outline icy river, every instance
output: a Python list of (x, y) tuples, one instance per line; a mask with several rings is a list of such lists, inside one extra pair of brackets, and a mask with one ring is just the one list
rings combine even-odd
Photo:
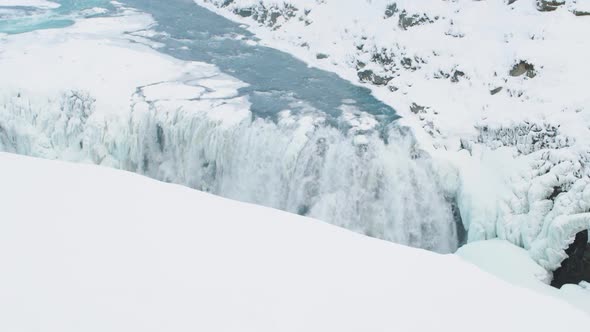
[[(166, 181), (179, 183), (226, 197), (272, 207), (309, 216), (345, 227), (371, 236), (440, 252), (453, 252), (459, 244), (458, 226), (453, 207), (455, 198), (443, 188), (432, 161), (426, 153), (417, 148), (411, 132), (395, 123), (398, 117), (392, 108), (373, 97), (370, 90), (353, 84), (331, 73), (312, 68), (288, 54), (260, 45), (255, 37), (243, 27), (187, 0), (120, 0), (122, 4), (150, 14), (157, 23), (148, 37), (157, 47), (157, 51), (181, 60), (198, 61), (213, 64), (226, 74), (247, 84), (238, 91), (249, 103), (252, 120), (229, 131), (203, 123), (173, 123), (151, 120), (141, 125), (142, 131), (131, 137), (117, 139), (143, 140), (141, 153), (120, 153), (122, 143), (107, 145), (118, 167)], [(59, 8), (0, 7), (0, 32), (14, 34), (43, 29), (67, 27), (83, 17), (117, 15), (117, 8), (107, 1), (58, 0)], [(285, 118), (298, 123), (306, 122), (308, 126), (294, 126)]]

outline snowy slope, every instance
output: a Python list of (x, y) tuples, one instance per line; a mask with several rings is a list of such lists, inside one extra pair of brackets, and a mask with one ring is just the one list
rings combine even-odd
[(369, 238), (317, 221), (279, 211), (232, 201), (178, 186), (158, 182), (130, 173), (97, 167), (42, 160), (0, 153), (0, 205), (2, 209), (0, 240), (0, 331), (11, 331), (390, 331), (540, 331), (579, 330), (590, 325), (590, 317), (565, 303), (504, 282), (451, 255), (440, 255)]
[(371, 1), (241, 0), (196, 0), (201, 4), (233, 19), (248, 24), (264, 43), (292, 53), (314, 66), (333, 71), (350, 80), (371, 87), (375, 94), (392, 106), (403, 116), (402, 122), (412, 127), (422, 146), (437, 158), (447, 161), (459, 171), (459, 182), (456, 187), (461, 214), (470, 241), (499, 237), (530, 250), (535, 259), (547, 269), (555, 269), (564, 257), (563, 250), (579, 230), (590, 228), (590, 148), (590, 103), (587, 80), (590, 75), (590, 67), (585, 65), (590, 57), (590, 42), (586, 32), (590, 31), (589, 0), (570, 0), (553, 2), (531, 0), (503, 1), (375, 0)]
[(530, 289), (540, 293), (545, 294), (562, 299), (583, 310), (590, 314), (590, 283), (584, 282), (580, 283), (580, 285), (568, 284), (559, 289), (549, 285), (552, 278), (551, 273), (533, 261), (527, 251), (506, 241), (497, 239), (483, 241), (476, 241), (461, 247), (456, 253), (460, 257), (474, 264), (484, 270), (512, 284)]

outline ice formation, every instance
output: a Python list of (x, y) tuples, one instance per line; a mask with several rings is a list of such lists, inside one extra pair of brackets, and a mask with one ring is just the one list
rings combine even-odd
[(360, 144), (357, 137), (351, 137), (313, 117), (294, 117), (284, 112), (277, 123), (252, 117), (243, 98), (199, 100), (169, 100), (147, 101), (149, 95), (143, 97), (141, 88), (136, 96), (130, 114), (114, 115), (106, 119), (93, 115), (94, 99), (83, 92), (70, 92), (64, 95), (57, 104), (32, 105), (26, 96), (14, 97), (0, 110), (0, 149), (11, 152), (58, 159), (86, 161), (125, 169), (169, 182), (179, 183), (234, 199), (260, 204), (310, 216), (379, 238), (443, 252), (454, 251), (458, 244), (456, 226), (451, 209), (452, 192), (447, 197), (437, 181), (436, 173), (429, 158), (411, 155), (415, 150), (410, 140), (393, 129), (387, 145), (376, 133), (364, 136)]

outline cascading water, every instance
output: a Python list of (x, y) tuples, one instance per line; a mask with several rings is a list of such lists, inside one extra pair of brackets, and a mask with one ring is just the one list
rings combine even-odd
[[(132, 109), (106, 118), (95, 113), (92, 96), (82, 92), (69, 92), (57, 103), (38, 109), (22, 96), (12, 98), (0, 111), (0, 150), (65, 160), (86, 160), (132, 171), (165, 181), (179, 183), (226, 197), (276, 208), (317, 218), (361, 233), (391, 241), (441, 252), (453, 252), (458, 246), (457, 224), (452, 209), (452, 194), (445, 191), (437, 176), (430, 158), (418, 149), (410, 132), (395, 123), (396, 112), (371, 96), (368, 90), (353, 85), (331, 74), (311, 68), (290, 56), (275, 50), (245, 43), (243, 38), (254, 38), (240, 27), (186, 0), (177, 0), (172, 7), (168, 2), (145, 0), (130, 0), (125, 3), (152, 14), (158, 23), (154, 40), (166, 46), (160, 50), (182, 59), (208, 62), (246, 83), (234, 96), (219, 99), (210, 112), (199, 112), (196, 105), (210, 90), (198, 80), (186, 79), (183, 84), (202, 88), (202, 95), (184, 101), (183, 108), (162, 98), (154, 98), (149, 86), (138, 88), (132, 99)], [(245, 110), (228, 121), (221, 121), (214, 117), (232, 104)]]

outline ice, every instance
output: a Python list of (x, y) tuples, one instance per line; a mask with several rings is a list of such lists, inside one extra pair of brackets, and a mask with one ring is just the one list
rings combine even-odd
[(73, 93), (64, 96), (59, 109), (34, 105), (30, 111), (13, 104), (3, 110), (3, 150), (45, 157), (85, 161), (131, 170), (161, 180), (183, 184), (227, 197), (308, 215), (363, 233), (384, 239), (444, 252), (455, 251), (457, 244), (456, 227), (449, 204), (438, 185), (433, 167), (428, 158), (412, 158), (413, 149), (411, 139), (392, 133), (386, 145), (377, 134), (350, 137), (312, 117), (285, 116), (277, 122), (252, 118), (246, 100), (240, 97), (219, 100), (147, 101), (137, 94), (130, 114), (104, 117), (92, 114), (94, 109), (91, 97)]

